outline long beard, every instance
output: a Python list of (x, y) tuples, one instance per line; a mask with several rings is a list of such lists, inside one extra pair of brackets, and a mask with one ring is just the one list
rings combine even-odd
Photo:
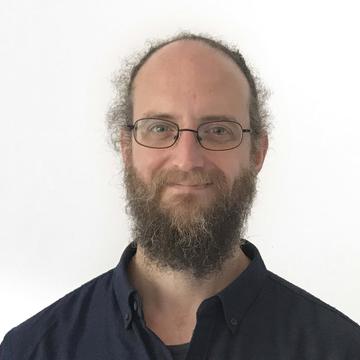
[[(221, 271), (222, 266), (227, 259), (231, 258), (237, 246), (241, 245), (243, 235), (256, 191), (256, 175), (249, 169), (243, 170), (242, 175), (235, 179), (231, 191), (228, 187), (225, 176), (221, 171), (217, 170), (206, 173), (200, 170), (195, 170), (187, 173), (177, 170), (169, 170), (165, 172), (161, 172), (154, 177), (150, 185), (146, 185), (140, 178), (132, 166), (127, 166), (124, 171), (124, 180), (127, 196), (127, 210), (132, 219), (132, 231), (135, 242), (142, 248), (147, 259), (154, 265), (163, 270), (172, 270), (186, 272), (193, 277), (199, 279), (207, 278), (211, 274)], [(213, 195), (209, 202), (200, 201), (196, 194), (175, 194), (167, 203), (163, 197), (167, 184), (185, 182), (200, 184), (211, 183)]]

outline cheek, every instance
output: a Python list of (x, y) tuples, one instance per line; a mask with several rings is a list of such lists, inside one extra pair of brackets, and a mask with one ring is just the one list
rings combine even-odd
[(143, 147), (139, 148), (141, 147), (134, 145), (132, 147), (132, 164), (136, 171), (139, 177), (146, 183), (150, 183), (153, 177), (157, 170), (161, 167), (162, 162), (162, 157), (158, 150), (153, 150)]
[(134, 147), (131, 155), (132, 157), (132, 164), (138, 175), (143, 181), (147, 182), (149, 177), (148, 174), (150, 166), (149, 161), (146, 167), (145, 165), (146, 161), (146, 157), (143, 155), (141, 151), (137, 151)]
[(229, 156), (218, 161), (214, 164), (224, 173), (228, 182), (229, 187), (232, 188), (235, 179), (239, 177), (243, 173), (243, 169), (249, 169), (250, 165), (250, 154), (237, 152)]

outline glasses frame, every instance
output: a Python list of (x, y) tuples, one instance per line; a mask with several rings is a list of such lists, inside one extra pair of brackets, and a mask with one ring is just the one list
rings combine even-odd
[[(244, 129), (241, 124), (235, 121), (231, 120), (217, 120), (205, 122), (200, 124), (197, 128), (197, 130), (185, 128), (179, 128), (178, 124), (172, 121), (165, 119), (152, 117), (148, 118), (141, 118), (135, 121), (133, 125), (126, 125), (125, 127), (131, 131), (132, 131), (134, 139), (138, 144), (144, 147), (155, 149), (166, 149), (171, 147), (175, 145), (179, 138), (180, 138), (181, 132), (187, 131), (192, 132), (196, 134), (196, 138), (200, 146), (205, 149), (211, 151), (224, 151), (231, 150), (238, 147), (241, 143), (243, 138), (243, 133), (251, 133), (253, 129), (246, 128)], [(211, 123), (222, 123), (220, 122), (229, 123), (234, 123), (240, 126), (242, 136), (241, 137), (239, 143), (235, 146), (230, 147), (232, 148), (220, 149), (210, 149), (204, 146), (201, 142), (199, 135), (199, 129), (204, 125)], [(167, 122), (172, 124), (176, 126), (177, 130), (177, 134), (175, 138), (174, 137), (174, 141), (171, 145), (164, 147), (157, 147), (145, 145), (141, 143), (137, 140), (135, 129), (138, 122), (143, 120), (159, 120)]]

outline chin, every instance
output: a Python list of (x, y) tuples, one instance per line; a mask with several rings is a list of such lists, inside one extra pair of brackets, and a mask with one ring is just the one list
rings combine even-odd
[(213, 196), (209, 195), (205, 196), (199, 196), (198, 194), (186, 193), (183, 194), (171, 194), (167, 196), (164, 194), (163, 198), (161, 201), (161, 205), (163, 209), (168, 210), (175, 208), (179, 210), (183, 208), (183, 211), (190, 212), (194, 210), (201, 209), (206, 209), (213, 204)]
[(171, 219), (177, 223), (181, 223), (188, 224), (195, 223), (202, 219), (208, 210), (212, 207), (213, 203), (210, 198), (200, 198), (191, 194), (184, 194), (180, 195), (176, 195), (168, 197), (167, 199), (162, 201), (161, 207), (164, 213), (168, 215)]

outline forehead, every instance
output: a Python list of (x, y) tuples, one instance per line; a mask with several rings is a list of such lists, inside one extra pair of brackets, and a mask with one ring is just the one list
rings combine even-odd
[(250, 92), (247, 80), (237, 64), (225, 54), (199, 41), (191, 40), (182, 40), (167, 45), (153, 54), (140, 69), (134, 80), (132, 94), (134, 119), (138, 118), (150, 112), (168, 113), (176, 117), (189, 116), (193, 117), (219, 115), (242, 117), (248, 116), (248, 108)]

